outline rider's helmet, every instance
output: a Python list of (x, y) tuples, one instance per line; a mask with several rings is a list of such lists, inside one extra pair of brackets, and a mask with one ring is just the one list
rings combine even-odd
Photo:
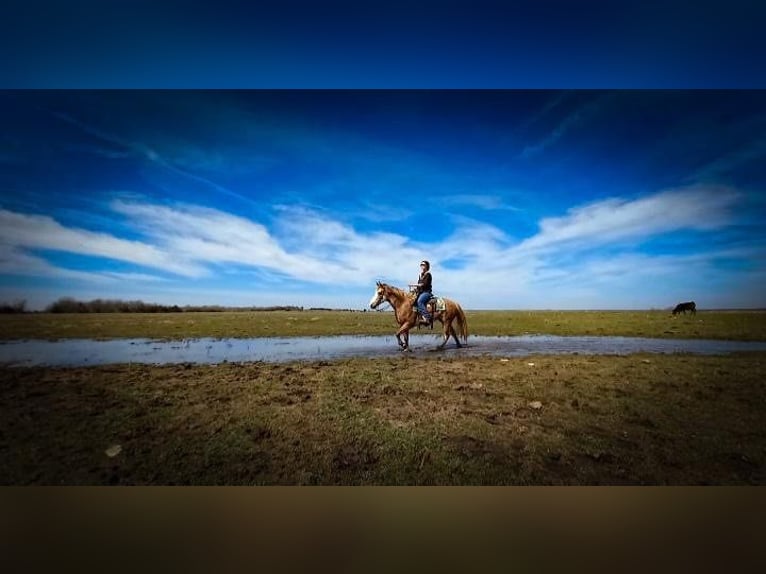
[(422, 266), (424, 265), (427, 272), (430, 268), (430, 264), (427, 260), (423, 260), (420, 264)]

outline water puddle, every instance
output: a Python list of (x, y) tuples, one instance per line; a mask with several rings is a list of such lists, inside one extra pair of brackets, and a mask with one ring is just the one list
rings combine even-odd
[[(225, 362), (286, 362), (300, 360), (320, 360), (359, 357), (387, 357), (401, 355), (394, 336), (336, 336), (330, 337), (255, 338), (251, 339), (216, 339), (204, 338), (179, 341), (159, 341), (148, 339), (119, 339), (100, 341), (85, 339), (67, 339), (55, 341), (33, 340), (0, 342), (0, 364), (15, 366), (83, 366), (122, 363), (169, 364), (189, 363), (198, 364), (215, 364)], [(525, 335), (510, 337), (471, 336), (467, 347), (458, 350), (450, 340), (442, 353), (446, 356), (488, 356), (518, 357), (534, 354), (628, 354), (640, 352), (665, 353), (724, 354), (742, 351), (766, 351), (766, 342), (752, 342), (713, 340), (634, 338), (630, 337), (568, 337), (544, 335)], [(409, 340), (415, 356), (431, 354), (441, 337), (433, 335), (412, 335)]]

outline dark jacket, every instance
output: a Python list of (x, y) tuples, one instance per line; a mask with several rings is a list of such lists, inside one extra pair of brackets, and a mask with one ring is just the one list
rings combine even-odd
[(425, 292), (432, 293), (432, 277), (430, 272), (426, 271), (419, 276), (418, 281), (417, 293), (418, 295)]

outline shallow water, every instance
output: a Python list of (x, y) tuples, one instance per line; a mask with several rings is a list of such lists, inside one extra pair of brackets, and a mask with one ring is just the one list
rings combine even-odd
[[(119, 339), (100, 341), (85, 339), (67, 339), (55, 341), (33, 340), (0, 342), (0, 364), (16, 366), (83, 366), (122, 363), (169, 364), (187, 363), (202, 364), (257, 361), (278, 362), (366, 357), (396, 356), (401, 354), (393, 336), (335, 336), (331, 337), (310, 337), (227, 339), (202, 338), (179, 341), (159, 341), (148, 339)], [(766, 351), (766, 342), (683, 339), (663, 339), (620, 337), (568, 337), (544, 335), (525, 335), (512, 337), (471, 336), (467, 347), (458, 349), (451, 340), (442, 353), (446, 356), (491, 356), (516, 357), (534, 354), (627, 354), (639, 352), (663, 353), (723, 354), (741, 351)], [(415, 356), (431, 354), (442, 335), (411, 335), (410, 344)]]

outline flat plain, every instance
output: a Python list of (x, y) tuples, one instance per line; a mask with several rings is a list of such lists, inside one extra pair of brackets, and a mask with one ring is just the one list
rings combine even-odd
[[(253, 363), (206, 365), (115, 365), (69, 368), (0, 368), (0, 485), (199, 484), (465, 485), (514, 484), (766, 484), (766, 352), (716, 356), (676, 355), (476, 357), (437, 353), (413, 356), (277, 364)], [(297, 312), (54, 315), (34, 314), (0, 317), (3, 338), (236, 337), (392, 333), (393, 313), (307, 311)], [(743, 311), (701, 311), (695, 316), (672, 317), (665, 311), (629, 312), (468, 311), (469, 330), (476, 335), (551, 334), (766, 340), (765, 313)]]

